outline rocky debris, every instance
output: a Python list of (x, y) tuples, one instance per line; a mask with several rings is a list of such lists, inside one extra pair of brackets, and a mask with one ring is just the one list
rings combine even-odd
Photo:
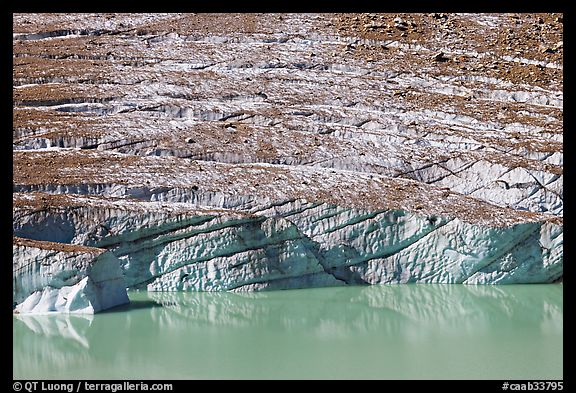
[[(187, 254), (172, 265), (170, 253), (185, 247), (200, 247), (195, 235), (150, 247), (152, 254), (124, 251), (122, 267), (134, 266), (131, 285), (149, 285), (150, 289), (189, 289), (200, 290), (285, 288), (299, 286), (388, 282), (528, 282), (553, 280), (562, 275), (563, 152), (562, 22), (556, 14), (370, 14), (241, 14), (130, 14), (90, 15), (38, 14), (14, 15), (14, 108), (13, 113), (14, 187), (19, 203), (32, 202), (46, 215), (23, 224), (24, 216), (13, 221), (21, 236), (48, 240), (38, 223), (54, 216), (55, 201), (85, 204), (87, 211), (116, 197), (116, 204), (168, 210), (175, 204), (191, 205), (186, 217), (207, 218), (202, 209), (216, 209), (216, 222), (236, 222), (233, 213), (244, 214), (240, 224), (259, 227), (259, 249), (239, 251), (240, 241), (232, 240), (221, 248), (232, 251), (228, 255)], [(410, 217), (408, 227), (422, 227), (422, 220), (433, 217), (459, 236), (479, 236), (486, 240), (475, 245), (487, 251), (475, 260), (473, 246), (452, 255), (442, 246), (456, 240), (438, 230), (408, 246), (397, 244), (392, 255), (368, 250), (388, 230), (401, 239), (403, 225), (388, 226), (370, 216), (390, 218), (391, 210)], [(66, 236), (52, 240), (96, 245), (94, 237)], [(273, 244), (285, 230), (293, 234), (289, 243)], [(350, 228), (363, 228), (354, 242), (344, 234)], [(103, 233), (104, 238), (120, 230), (112, 220)], [(335, 228), (336, 235), (316, 235), (317, 228)], [(101, 231), (78, 223), (80, 235)], [(141, 212), (132, 214), (120, 232), (128, 230)], [(244, 274), (232, 273), (239, 262)], [(425, 248), (438, 259), (424, 257)], [(417, 254), (424, 264), (412, 264)], [(154, 224), (163, 229), (165, 217)]]
[[(221, 163), (212, 161), (198, 161), (173, 157), (141, 157), (103, 151), (62, 149), (54, 150), (15, 152), (13, 156), (14, 168), (14, 192), (45, 192), (61, 194), (99, 195), (137, 198), (141, 200), (193, 203), (197, 205), (218, 208), (247, 210), (260, 206), (285, 200), (298, 199), (326, 202), (341, 206), (375, 210), (391, 208), (412, 211), (419, 205), (421, 213), (458, 217), (468, 222), (494, 226), (506, 226), (529, 220), (550, 220), (561, 223), (562, 218), (551, 215), (500, 207), (443, 188), (404, 178), (342, 170), (328, 170), (304, 165), (238, 164)], [(203, 200), (203, 192), (208, 200)]]
[[(407, 46), (402, 40), (368, 40), (361, 35), (346, 44), (346, 66), (332, 60), (329, 43), (315, 54), (313, 63), (297, 63), (286, 56), (293, 50), (309, 53), (309, 42), (289, 41), (289, 28), (286, 34), (261, 41), (279, 57), (271, 63), (256, 42), (219, 42), (228, 38), (204, 38), (182, 33), (165, 35), (162, 48), (151, 48), (149, 58), (143, 58), (139, 39), (132, 44), (122, 38), (122, 58), (131, 59), (135, 56), (148, 66), (139, 66), (132, 61), (89, 60), (75, 55), (65, 59), (38, 58), (34, 52), (41, 46), (78, 53), (88, 36), (66, 37), (65, 45), (53, 46), (54, 40), (16, 41), (16, 59), (15, 80), (25, 84), (15, 87), (14, 142), (17, 149), (68, 147), (108, 150), (140, 155), (169, 155), (234, 163), (258, 162), (322, 166), (406, 177), (451, 187), (458, 185), (458, 191), (478, 197), (493, 195), (488, 201), (506, 206), (562, 214), (561, 174), (562, 90), (544, 90), (525, 84), (545, 82), (548, 76), (559, 82), (556, 68), (505, 56), (495, 60), (490, 52), (476, 52), (471, 48), (435, 50), (437, 41), (424, 30)], [(534, 186), (508, 189), (506, 197), (493, 185), (514, 167), (523, 167), (538, 179), (543, 171), (555, 184), (538, 184), (534, 179), (521, 182)], [(345, 19), (339, 17), (323, 34), (329, 34), (342, 22), (364, 18), (374, 24), (405, 22), (412, 29), (429, 27), (426, 15), (413, 14), (397, 16), (376, 14)], [(112, 46), (116, 36), (98, 35), (86, 41), (97, 53), (102, 45)], [(468, 34), (477, 33), (468, 16), (451, 16), (446, 20), (461, 23), (460, 29)], [(224, 44), (230, 59), (214, 63), (210, 57)], [(337, 95), (324, 94), (323, 82), (315, 82), (320, 72)], [(237, 59), (245, 54), (256, 61), (247, 69)], [(422, 63), (422, 55), (430, 52), (440, 54), (435, 61)], [(482, 170), (483, 163), (502, 165), (499, 172)], [(527, 79), (518, 85), (506, 83), (511, 74)], [(318, 35), (322, 19), (316, 25), (301, 21)], [(366, 64), (375, 67), (369, 78), (362, 77)], [(190, 77), (203, 81), (191, 88)], [(428, 176), (428, 172), (449, 174), (445, 177)], [(419, 65), (418, 74), (404, 65)], [(347, 39), (348, 30), (343, 29), (341, 39)], [(165, 52), (171, 52), (169, 60), (162, 60)], [(110, 129), (110, 121), (123, 125)], [(285, 143), (285, 135), (290, 135), (291, 144)], [(184, 143), (188, 137), (199, 143)], [(76, 65), (84, 72), (76, 75)], [(164, 82), (157, 82), (159, 72)]]
[(434, 60), (440, 62), (445, 62), (449, 60), (449, 58), (442, 52), (440, 52), (436, 54), (431, 58)]
[(119, 261), (114, 255), (106, 250), (78, 245), (58, 243), (13, 237), (13, 294), (14, 312), (22, 314), (64, 313), (83, 313), (91, 314), (124, 304), (129, 303), (125, 283)]
[(400, 30), (403, 31), (407, 30), (409, 25), (404, 20), (399, 17), (396, 17), (394, 20), (394, 27), (395, 27)]

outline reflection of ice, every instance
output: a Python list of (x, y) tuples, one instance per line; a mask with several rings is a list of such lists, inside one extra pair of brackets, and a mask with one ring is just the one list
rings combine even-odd
[[(427, 285), (395, 285), (246, 293), (174, 293), (166, 292), (150, 293), (150, 297), (164, 306), (161, 316), (163, 323), (175, 328), (185, 320), (184, 329), (190, 322), (200, 325), (245, 327), (260, 328), (266, 326), (289, 330), (316, 331), (319, 338), (334, 337), (378, 331), (396, 335), (416, 336), (424, 339), (431, 334), (455, 334), (459, 335), (482, 334), (509, 320), (523, 320), (528, 324), (545, 327), (549, 331), (562, 332), (562, 295), (558, 296), (557, 287), (548, 285), (483, 286), (463, 285)], [(543, 296), (542, 291), (549, 292), (551, 296)]]
[[(460, 285), (393, 285), (358, 287), (345, 287), (247, 293), (220, 292), (208, 293), (154, 292), (140, 295), (152, 300), (132, 302), (156, 305), (142, 310), (150, 321), (161, 329), (187, 330), (192, 325), (199, 327), (227, 327), (257, 329), (271, 327), (278, 330), (317, 332), (319, 338), (345, 336), (351, 334), (366, 334), (376, 331), (397, 335), (411, 335), (410, 329), (417, 329), (416, 334), (424, 338), (426, 333), (467, 334), (482, 333), (505, 321), (514, 320), (541, 327), (549, 332), (561, 332), (563, 308), (562, 294), (555, 285), (476, 286)], [(87, 349), (90, 345), (86, 335), (91, 328), (94, 316), (50, 315), (21, 316), (15, 316), (35, 333), (50, 337), (56, 336), (75, 341)], [(134, 309), (116, 313), (116, 320), (121, 324), (120, 320), (130, 321), (130, 316)]]
[[(54, 378), (119, 379), (134, 378), (258, 378), (264, 375), (286, 377), (281, 372), (285, 364), (297, 364), (299, 370), (312, 370), (326, 359), (338, 358), (344, 370), (348, 362), (385, 368), (391, 378), (406, 375), (415, 362), (421, 365), (435, 364), (439, 355), (453, 367), (451, 359), (469, 359), (474, 352), (477, 365), (499, 370), (506, 365), (503, 360), (497, 364), (491, 355), (500, 351), (536, 358), (534, 354), (546, 359), (551, 366), (540, 376), (547, 376), (561, 361), (563, 302), (561, 287), (557, 285), (483, 286), (443, 285), (395, 285), (385, 286), (324, 288), (250, 293), (131, 293), (131, 304), (124, 309), (91, 316), (57, 315), (14, 316), (14, 376), (33, 379)], [(439, 362), (437, 368), (432, 367), (429, 375), (444, 370)]]
[(17, 379), (59, 379), (64, 377), (54, 374), (59, 370), (68, 370), (72, 372), (76, 368), (89, 361), (88, 351), (91, 345), (88, 335), (93, 321), (91, 315), (20, 315), (14, 314), (13, 341), (13, 377)]
[(541, 327), (542, 332), (553, 334), (551, 333), (562, 333), (563, 329), (563, 310), (562, 303), (560, 303), (560, 308), (557, 303), (552, 300), (548, 300), (544, 302), (543, 314), (546, 317), (542, 318)]
[(31, 330), (35, 333), (47, 337), (59, 337), (72, 340), (78, 343), (85, 348), (89, 348), (89, 343), (86, 334), (92, 323), (94, 316), (89, 314), (76, 314), (34, 315), (27, 315), (13, 314), (17, 319), (21, 321)]

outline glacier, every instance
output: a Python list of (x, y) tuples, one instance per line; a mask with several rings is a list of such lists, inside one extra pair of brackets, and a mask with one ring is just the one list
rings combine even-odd
[[(127, 302), (126, 288), (153, 291), (252, 291), (329, 286), (417, 283), (476, 284), (548, 283), (563, 280), (563, 52), (560, 22), (549, 19), (547, 51), (532, 48), (523, 27), (530, 29), (530, 14), (515, 20), (494, 14), (489, 24), (481, 14), (451, 14), (441, 19), (425, 14), (403, 14), (404, 30), (397, 30), (392, 14), (213, 14), (111, 14), (106, 17), (63, 14), (14, 14), (13, 31), (13, 219), (14, 311), (21, 313), (95, 313)], [(454, 22), (459, 34), (440, 37), (418, 27)], [(520, 58), (502, 34), (526, 45)]]
[(14, 237), (13, 244), (13, 301), (15, 305), (14, 312), (21, 314), (68, 313), (91, 314), (121, 305), (129, 302), (124, 281), (118, 259), (111, 253), (102, 249), (74, 246), (42, 241), (35, 241)]
[[(222, 208), (195, 208), (188, 203), (172, 202), (167, 210), (165, 202), (147, 201), (127, 201), (119, 197), (73, 196), (63, 194), (15, 193), (14, 232), (19, 236), (46, 241), (57, 241), (106, 249), (117, 257), (128, 287), (156, 291), (200, 291), (282, 289), (320, 286), (359, 285), (389, 283), (458, 283), (477, 284), (553, 282), (563, 275), (562, 249), (563, 235), (562, 225), (544, 217), (517, 212), (519, 222), (498, 226), (455, 217), (420, 214), (399, 209), (365, 210), (293, 199), (254, 213)], [(45, 210), (33, 210), (34, 198), (44, 198)]]

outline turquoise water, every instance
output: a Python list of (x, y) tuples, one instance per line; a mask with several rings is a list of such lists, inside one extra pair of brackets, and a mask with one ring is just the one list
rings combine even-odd
[(451, 285), (410, 285), (324, 288), (252, 293), (130, 293), (132, 305), (93, 316), (14, 316), (13, 321), (13, 378), (19, 379), (363, 379), (563, 379), (563, 284), (545, 285), (475, 286)]

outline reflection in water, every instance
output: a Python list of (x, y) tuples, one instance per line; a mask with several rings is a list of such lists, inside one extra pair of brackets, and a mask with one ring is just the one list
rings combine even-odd
[(163, 379), (187, 378), (380, 378), (409, 379), (456, 378), (529, 379), (562, 378), (563, 285), (468, 286), (458, 285), (399, 285), (392, 286), (345, 287), (250, 293), (130, 293), (132, 304), (116, 312), (103, 313), (89, 318), (66, 316), (19, 316), (14, 318), (14, 378), (153, 378)]
[(49, 315), (20, 315), (16, 314), (15, 317), (19, 319), (32, 331), (38, 335), (58, 339), (62, 338), (67, 340), (71, 343), (76, 342), (80, 347), (89, 348), (89, 344), (86, 336), (86, 332), (92, 322), (94, 316), (89, 314), (80, 314), (60, 315), (55, 318)]
[[(94, 317), (90, 315), (59, 315), (55, 318), (51, 315), (40, 315), (36, 316), (14, 316), (13, 353), (14, 362), (18, 361), (20, 365), (14, 364), (14, 377), (20, 375), (17, 371), (19, 367), (25, 367), (26, 370), (22, 369), (22, 375), (33, 375), (28, 373), (34, 370), (45, 370), (47, 363), (62, 369), (73, 368), (80, 362), (88, 362), (90, 356), (88, 352), (90, 345), (87, 335)], [(26, 334), (21, 335), (17, 332)]]

